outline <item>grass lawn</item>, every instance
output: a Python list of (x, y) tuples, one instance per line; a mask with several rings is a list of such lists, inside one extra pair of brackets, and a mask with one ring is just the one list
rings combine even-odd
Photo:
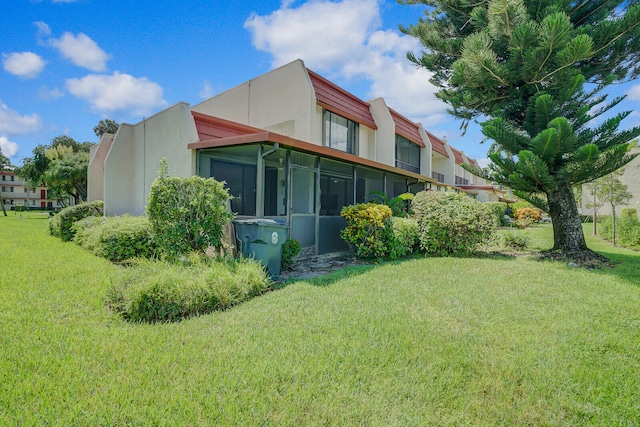
[[(27, 214), (22, 218), (0, 216), (3, 254), (0, 263), (0, 425), (329, 425), (414, 426), (469, 425), (488, 426), (555, 425), (640, 426), (640, 253), (619, 249), (586, 234), (593, 248), (618, 262), (616, 268), (595, 271), (572, 268), (563, 263), (541, 262), (525, 257), (455, 258), (424, 258), (375, 266), (354, 267), (314, 281), (296, 282), (230, 310), (170, 324), (129, 324), (108, 313), (102, 303), (110, 278), (118, 267), (47, 235), (47, 216)], [(551, 247), (551, 226), (542, 225), (526, 231), (539, 249)]]

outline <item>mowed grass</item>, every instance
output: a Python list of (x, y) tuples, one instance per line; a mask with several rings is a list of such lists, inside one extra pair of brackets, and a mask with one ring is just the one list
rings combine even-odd
[[(314, 281), (296, 282), (229, 310), (170, 324), (128, 324), (106, 311), (102, 302), (111, 276), (118, 268), (69, 244), (47, 236), (45, 219), (0, 217), (3, 252), (0, 275), (0, 425), (368, 425), (373, 426), (472, 425), (485, 426), (555, 425), (640, 426), (640, 254), (615, 248), (599, 240), (590, 240), (593, 247), (618, 261), (616, 268), (594, 271), (571, 268), (564, 263), (540, 262), (527, 257), (427, 258), (380, 265), (354, 267)], [(551, 247), (549, 225), (528, 229), (539, 246)]]

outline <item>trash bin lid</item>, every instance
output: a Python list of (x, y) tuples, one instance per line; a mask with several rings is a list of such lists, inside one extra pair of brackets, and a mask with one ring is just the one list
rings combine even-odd
[(266, 226), (287, 227), (287, 223), (283, 220), (278, 220), (259, 218), (254, 218), (252, 219), (248, 219), (236, 220), (233, 222), (240, 224), (255, 224), (259, 226)]

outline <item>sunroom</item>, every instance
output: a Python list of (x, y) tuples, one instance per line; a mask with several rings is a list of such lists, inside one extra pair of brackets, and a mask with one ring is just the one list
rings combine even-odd
[(189, 148), (196, 151), (196, 172), (199, 176), (210, 177), (225, 182), (233, 198), (231, 202), (232, 211), (240, 218), (262, 218), (282, 220), (289, 225), (289, 238), (300, 240), (304, 251), (308, 255), (342, 252), (349, 250), (339, 233), (346, 225), (339, 213), (344, 206), (373, 200), (376, 192), (382, 193), (389, 199), (406, 192), (415, 193), (422, 190), (441, 187), (433, 179), (405, 170), (366, 159), (338, 150), (298, 140), (282, 135), (194, 113), (201, 141), (189, 144)]

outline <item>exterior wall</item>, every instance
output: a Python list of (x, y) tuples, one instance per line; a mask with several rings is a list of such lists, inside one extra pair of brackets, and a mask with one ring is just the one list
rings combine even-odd
[(316, 121), (316, 101), (312, 85), (303, 62), (297, 60), (196, 105), (191, 110), (234, 121), (295, 138), (317, 144), (322, 144), (322, 121)]
[(98, 145), (91, 147), (90, 154), (90, 160), (88, 170), (87, 201), (104, 200), (104, 167), (106, 158), (115, 136), (111, 134), (103, 134)]
[(395, 167), (395, 124), (389, 109), (382, 98), (378, 98), (369, 102), (370, 104), (370, 110), (378, 128), (376, 134), (375, 149), (373, 154), (375, 156), (367, 158)]
[(187, 148), (187, 143), (199, 140), (188, 103), (179, 103), (135, 125), (122, 125), (110, 148), (104, 164), (104, 198), (106, 215), (121, 215), (127, 213), (138, 215), (143, 214), (150, 190), (151, 183), (156, 178), (161, 158), (167, 158), (170, 176), (184, 177), (193, 176), (195, 169), (195, 153)]
[(432, 145), (430, 139), (421, 123), (419, 126), (419, 132), (423, 142), (425, 144), (425, 148), (421, 150), (421, 174), (430, 178), (432, 177), (432, 151)]
[[(632, 149), (632, 153), (639, 154), (637, 157), (623, 168), (624, 172), (622, 176), (618, 177), (621, 182), (627, 186), (627, 190), (633, 195), (627, 205), (616, 206), (616, 212), (619, 216), (623, 209), (628, 208), (632, 208), (636, 209), (636, 214), (640, 218), (640, 147)], [(592, 215), (594, 210), (586, 205), (593, 203), (593, 197), (590, 193), (587, 184), (583, 185), (582, 200), (579, 206), (581, 213), (585, 215)], [(611, 205), (605, 204), (597, 210), (598, 215), (611, 215)]]
[(380, 137), (376, 130), (371, 129), (361, 124), (359, 126), (358, 156), (364, 158), (373, 160), (377, 150), (377, 139)]

